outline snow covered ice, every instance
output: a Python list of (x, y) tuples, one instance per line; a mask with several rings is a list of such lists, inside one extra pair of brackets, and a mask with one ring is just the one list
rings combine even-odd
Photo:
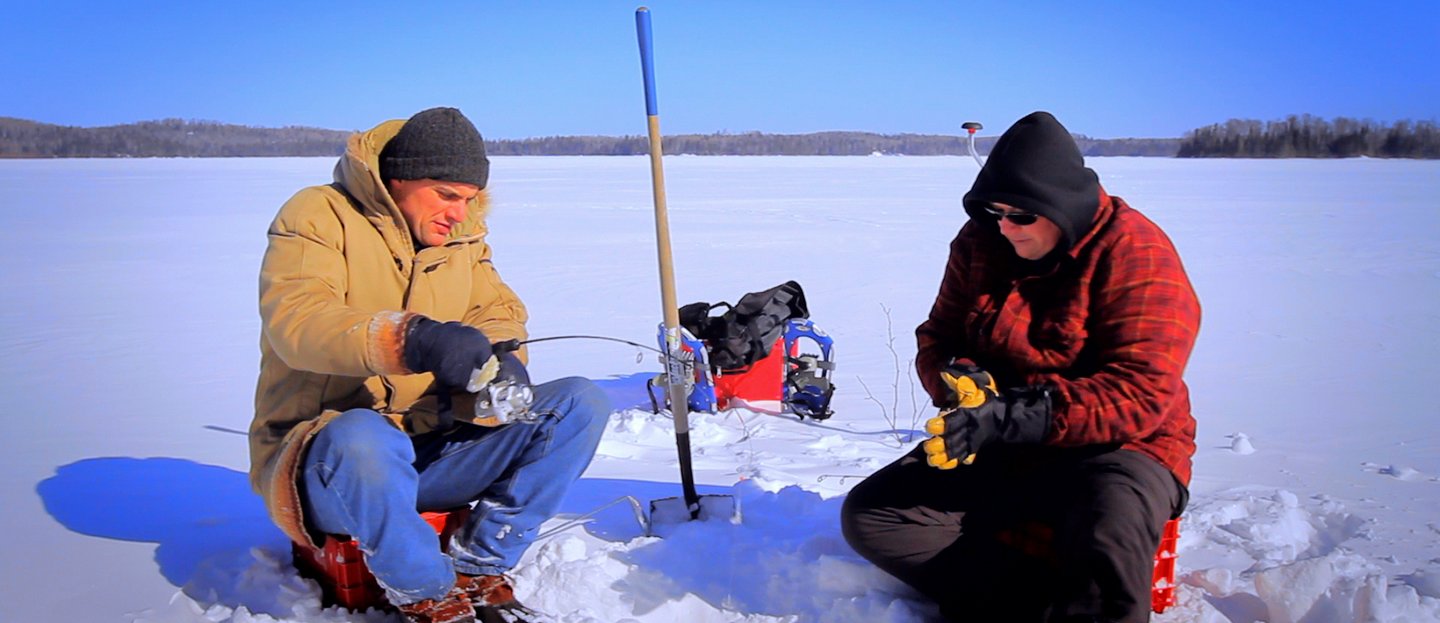
[[(0, 160), (4, 303), (0, 309), (0, 374), (10, 406), (0, 454), (0, 533), (8, 535), (0, 585), (0, 621), (293, 622), (396, 621), (395, 615), (321, 609), (318, 588), (293, 572), (286, 543), (248, 487), (246, 441), (258, 360), (256, 277), (266, 227), (278, 206), (300, 187), (329, 180), (333, 159)], [(1154, 619), (1165, 623), (1440, 621), (1440, 416), (1433, 390), (1440, 368), (1440, 161), (1090, 159), (1106, 187), (1158, 222), (1175, 241), (1200, 296), (1205, 318), (1187, 376), (1199, 425), (1195, 479), (1179, 542), (1177, 605)], [(744, 520), (676, 524), (661, 538), (646, 535), (631, 504), (680, 495), (672, 421), (649, 411), (643, 382), (661, 370), (652, 353), (606, 341), (566, 340), (532, 345), (535, 379), (577, 374), (597, 379), (618, 403), (597, 458), (515, 573), (521, 599), (567, 623), (690, 621), (927, 621), (935, 609), (852, 552), (840, 537), (837, 515), (848, 488), (910, 447), (929, 413), (910, 371), (914, 334), (936, 292), (948, 243), (965, 218), (958, 201), (976, 172), (968, 157), (677, 157), (665, 163), (679, 300), (721, 301), (793, 279), (805, 286), (814, 320), (837, 340), (836, 417), (821, 424), (739, 410), (692, 415), (692, 443), (701, 493), (735, 495)], [(533, 336), (590, 334), (653, 344), (660, 316), (647, 159), (642, 157), (494, 158), (491, 229), (497, 267), (531, 307)]]

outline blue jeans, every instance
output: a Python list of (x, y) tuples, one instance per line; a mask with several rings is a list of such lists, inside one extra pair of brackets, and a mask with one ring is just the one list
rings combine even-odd
[[(455, 573), (498, 574), (513, 568), (533, 540), (539, 526), (556, 512), (567, 490), (590, 464), (612, 409), (606, 394), (588, 379), (573, 377), (536, 385), (532, 411), (543, 416), (537, 421), (490, 428), (461, 424), (448, 431), (411, 436), (393, 426), (383, 415), (368, 409), (348, 410), (322, 428), (313, 440), (303, 463), (301, 494), (309, 527), (324, 533), (351, 535), (365, 554), (367, 565), (395, 605), (443, 597), (455, 583)], [(445, 510), (477, 502), (467, 524), (451, 539), (448, 555), (441, 553), (436, 533), (416, 511)]]

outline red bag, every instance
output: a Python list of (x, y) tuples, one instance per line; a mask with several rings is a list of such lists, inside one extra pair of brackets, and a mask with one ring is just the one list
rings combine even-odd
[(784, 386), (787, 367), (782, 338), (776, 340), (767, 355), (747, 366), (732, 370), (720, 370), (714, 378), (717, 409), (742, 408), (770, 414), (781, 414), (784, 410)]

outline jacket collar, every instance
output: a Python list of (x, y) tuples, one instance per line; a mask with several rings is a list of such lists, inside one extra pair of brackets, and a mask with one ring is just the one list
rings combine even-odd
[(1099, 196), (1099, 206), (1086, 232), (1066, 251), (1066, 255), (1072, 259), (1077, 258), (1090, 242), (1094, 240), (1109, 221), (1115, 210), (1114, 201), (1101, 185), (1098, 190)]
[[(334, 167), (334, 183), (359, 204), (362, 213), (379, 231), (391, 252), (399, 258), (414, 258), (418, 250), (402, 214), (379, 176), (379, 155), (384, 146), (398, 133), (406, 120), (390, 120), (382, 123), (368, 131), (354, 133), (348, 138), (346, 150)], [(482, 191), (469, 205), (467, 218), (451, 230), (447, 244), (484, 236), (487, 232), (485, 218), (488, 208), (488, 194)]]

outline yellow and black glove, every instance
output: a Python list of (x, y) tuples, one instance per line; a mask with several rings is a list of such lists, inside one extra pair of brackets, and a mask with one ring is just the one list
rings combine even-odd
[(961, 367), (947, 366), (941, 374), (957, 398), (955, 405), (926, 422), (926, 432), (933, 436), (922, 444), (928, 464), (942, 470), (952, 469), (963, 463), (972, 464), (976, 452), (989, 443), (1039, 443), (1050, 430), (1051, 406), (1048, 389), (1042, 388), (1026, 388), (1009, 392), (1003, 397), (996, 391), (993, 377), (973, 366)]
[(940, 375), (948, 391), (947, 409), (957, 407), (977, 407), (986, 400), (986, 394), (982, 391), (987, 388), (991, 394), (999, 394), (996, 383), (989, 373), (972, 364), (952, 361), (940, 371)]

